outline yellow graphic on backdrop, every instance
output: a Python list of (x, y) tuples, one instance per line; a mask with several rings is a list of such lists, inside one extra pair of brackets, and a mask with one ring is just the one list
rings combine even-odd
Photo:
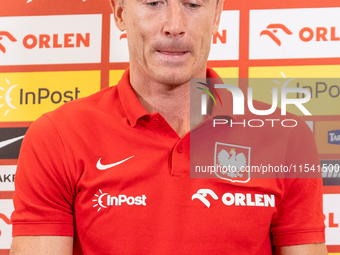
[(44, 113), (53, 110), (62, 105), (78, 98), (88, 96), (100, 90), (100, 71), (71, 71), (69, 72), (47, 72), (25, 73), (0, 73), (0, 121), (4, 122), (13, 121), (34, 121)]
[(125, 71), (126, 70), (110, 70), (109, 79), (109, 86), (113, 86), (117, 85), (122, 76)]
[(212, 69), (222, 78), (238, 78), (239, 76), (239, 68), (237, 67), (216, 67)]
[[(253, 88), (253, 99), (261, 101), (270, 104), (272, 103), (272, 97), (271, 90), (275, 87), (280, 91), (282, 86), (286, 84), (288, 88), (303, 88), (308, 90), (311, 94), (311, 99), (302, 105), (314, 116), (323, 115), (340, 115), (340, 65), (335, 65), (333, 66), (291, 66), (257, 67), (249, 67), (249, 78), (260, 78), (258, 79), (250, 79), (249, 83), (249, 87)], [(287, 105), (287, 111), (298, 115), (305, 115), (294, 105)], [(295, 99), (304, 97), (303, 93), (289, 93), (287, 98)]]

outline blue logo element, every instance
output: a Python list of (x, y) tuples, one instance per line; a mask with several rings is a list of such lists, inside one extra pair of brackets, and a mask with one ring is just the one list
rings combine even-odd
[(328, 143), (331, 144), (335, 144), (340, 145), (340, 129), (338, 130), (333, 130), (328, 132)]

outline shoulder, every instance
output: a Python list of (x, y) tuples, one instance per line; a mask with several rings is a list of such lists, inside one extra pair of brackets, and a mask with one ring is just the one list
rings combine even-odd
[(100, 117), (104, 115), (111, 115), (116, 113), (112, 110), (121, 108), (118, 94), (118, 90), (115, 85), (115, 87), (106, 88), (98, 92), (87, 97), (82, 98), (74, 100), (63, 105), (55, 110), (51, 112), (45, 113), (43, 116), (50, 119), (50, 121), (59, 125), (72, 125), (77, 123), (85, 125), (89, 121), (93, 120), (93, 118)]
[[(101, 108), (101, 104), (105, 102), (110, 97), (114, 99), (117, 95), (117, 88), (115, 87), (109, 87), (91, 95), (86, 97), (77, 99), (66, 103), (55, 110), (44, 115), (46, 115), (50, 117), (58, 117), (56, 116), (63, 114), (65, 118), (66, 117), (72, 114), (77, 114), (94, 109), (100, 110)], [(116, 99), (115, 102), (117, 102)]]
[(109, 87), (89, 96), (68, 102), (55, 110), (44, 114), (33, 123), (30, 127), (27, 134), (29, 136), (33, 135), (35, 137), (39, 136), (60, 135), (63, 133), (71, 133), (76, 134), (85, 129), (90, 130), (94, 129), (97, 122), (98, 123), (109, 119), (114, 120), (123, 114), (118, 110), (121, 109), (117, 87)]

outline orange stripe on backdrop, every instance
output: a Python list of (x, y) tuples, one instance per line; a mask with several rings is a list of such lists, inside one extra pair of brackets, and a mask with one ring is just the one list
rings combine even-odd
[[(324, 186), (323, 189), (323, 193), (326, 194), (340, 194), (340, 186)], [(339, 250), (340, 252), (340, 249)]]
[(338, 154), (322, 154), (318, 156), (321, 158), (319, 159), (324, 160), (328, 159), (330, 160), (339, 159), (340, 155)]
[[(330, 254), (332, 254), (332, 252), (339, 252), (340, 250), (340, 245), (329, 245), (328, 244), (327, 249)], [(334, 253), (336, 254), (340, 254), (340, 253)]]
[(15, 72), (33, 72), (52, 71), (60, 71), (81, 70), (87, 70), (91, 71), (94, 70), (100, 70), (102, 65), (101, 63), (97, 64), (93, 64), (91, 63), (89, 64), (60, 64), (48, 65), (44, 64), (40, 65), (26, 65), (6, 66), (0, 66), (0, 72), (4, 73)]
[(270, 59), (266, 60), (250, 60), (248, 61), (250, 66), (291, 66), (312, 65), (338, 65), (340, 62), (340, 58), (318, 58), (310, 59), (306, 58), (304, 59), (280, 59), (279, 61), (275, 59), (274, 60)]
[(0, 194), (0, 199), (12, 199), (14, 194), (14, 191), (1, 191)]
[(18, 161), (17, 159), (0, 159), (0, 165), (17, 165)]
[(0, 122), (0, 128), (9, 127), (28, 127), (33, 123), (31, 122)]
[(101, 59), (104, 64), (101, 69), (101, 88), (109, 87), (109, 69), (110, 71), (109, 62), (110, 42), (110, 15), (103, 15), (103, 19), (102, 28), (103, 32), (102, 35), (102, 52)]

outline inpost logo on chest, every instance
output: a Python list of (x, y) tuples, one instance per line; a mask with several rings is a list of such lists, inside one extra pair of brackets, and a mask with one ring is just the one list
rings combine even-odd
[(136, 196), (132, 196), (122, 195), (114, 196), (107, 194), (109, 193), (103, 193), (99, 188), (99, 193), (94, 195), (96, 198), (91, 201), (96, 202), (93, 206), (94, 208), (98, 207), (97, 213), (98, 212), (103, 208), (107, 208), (111, 206), (134, 206), (132, 205), (141, 206), (146, 206), (146, 199), (147, 199), (146, 195)]

